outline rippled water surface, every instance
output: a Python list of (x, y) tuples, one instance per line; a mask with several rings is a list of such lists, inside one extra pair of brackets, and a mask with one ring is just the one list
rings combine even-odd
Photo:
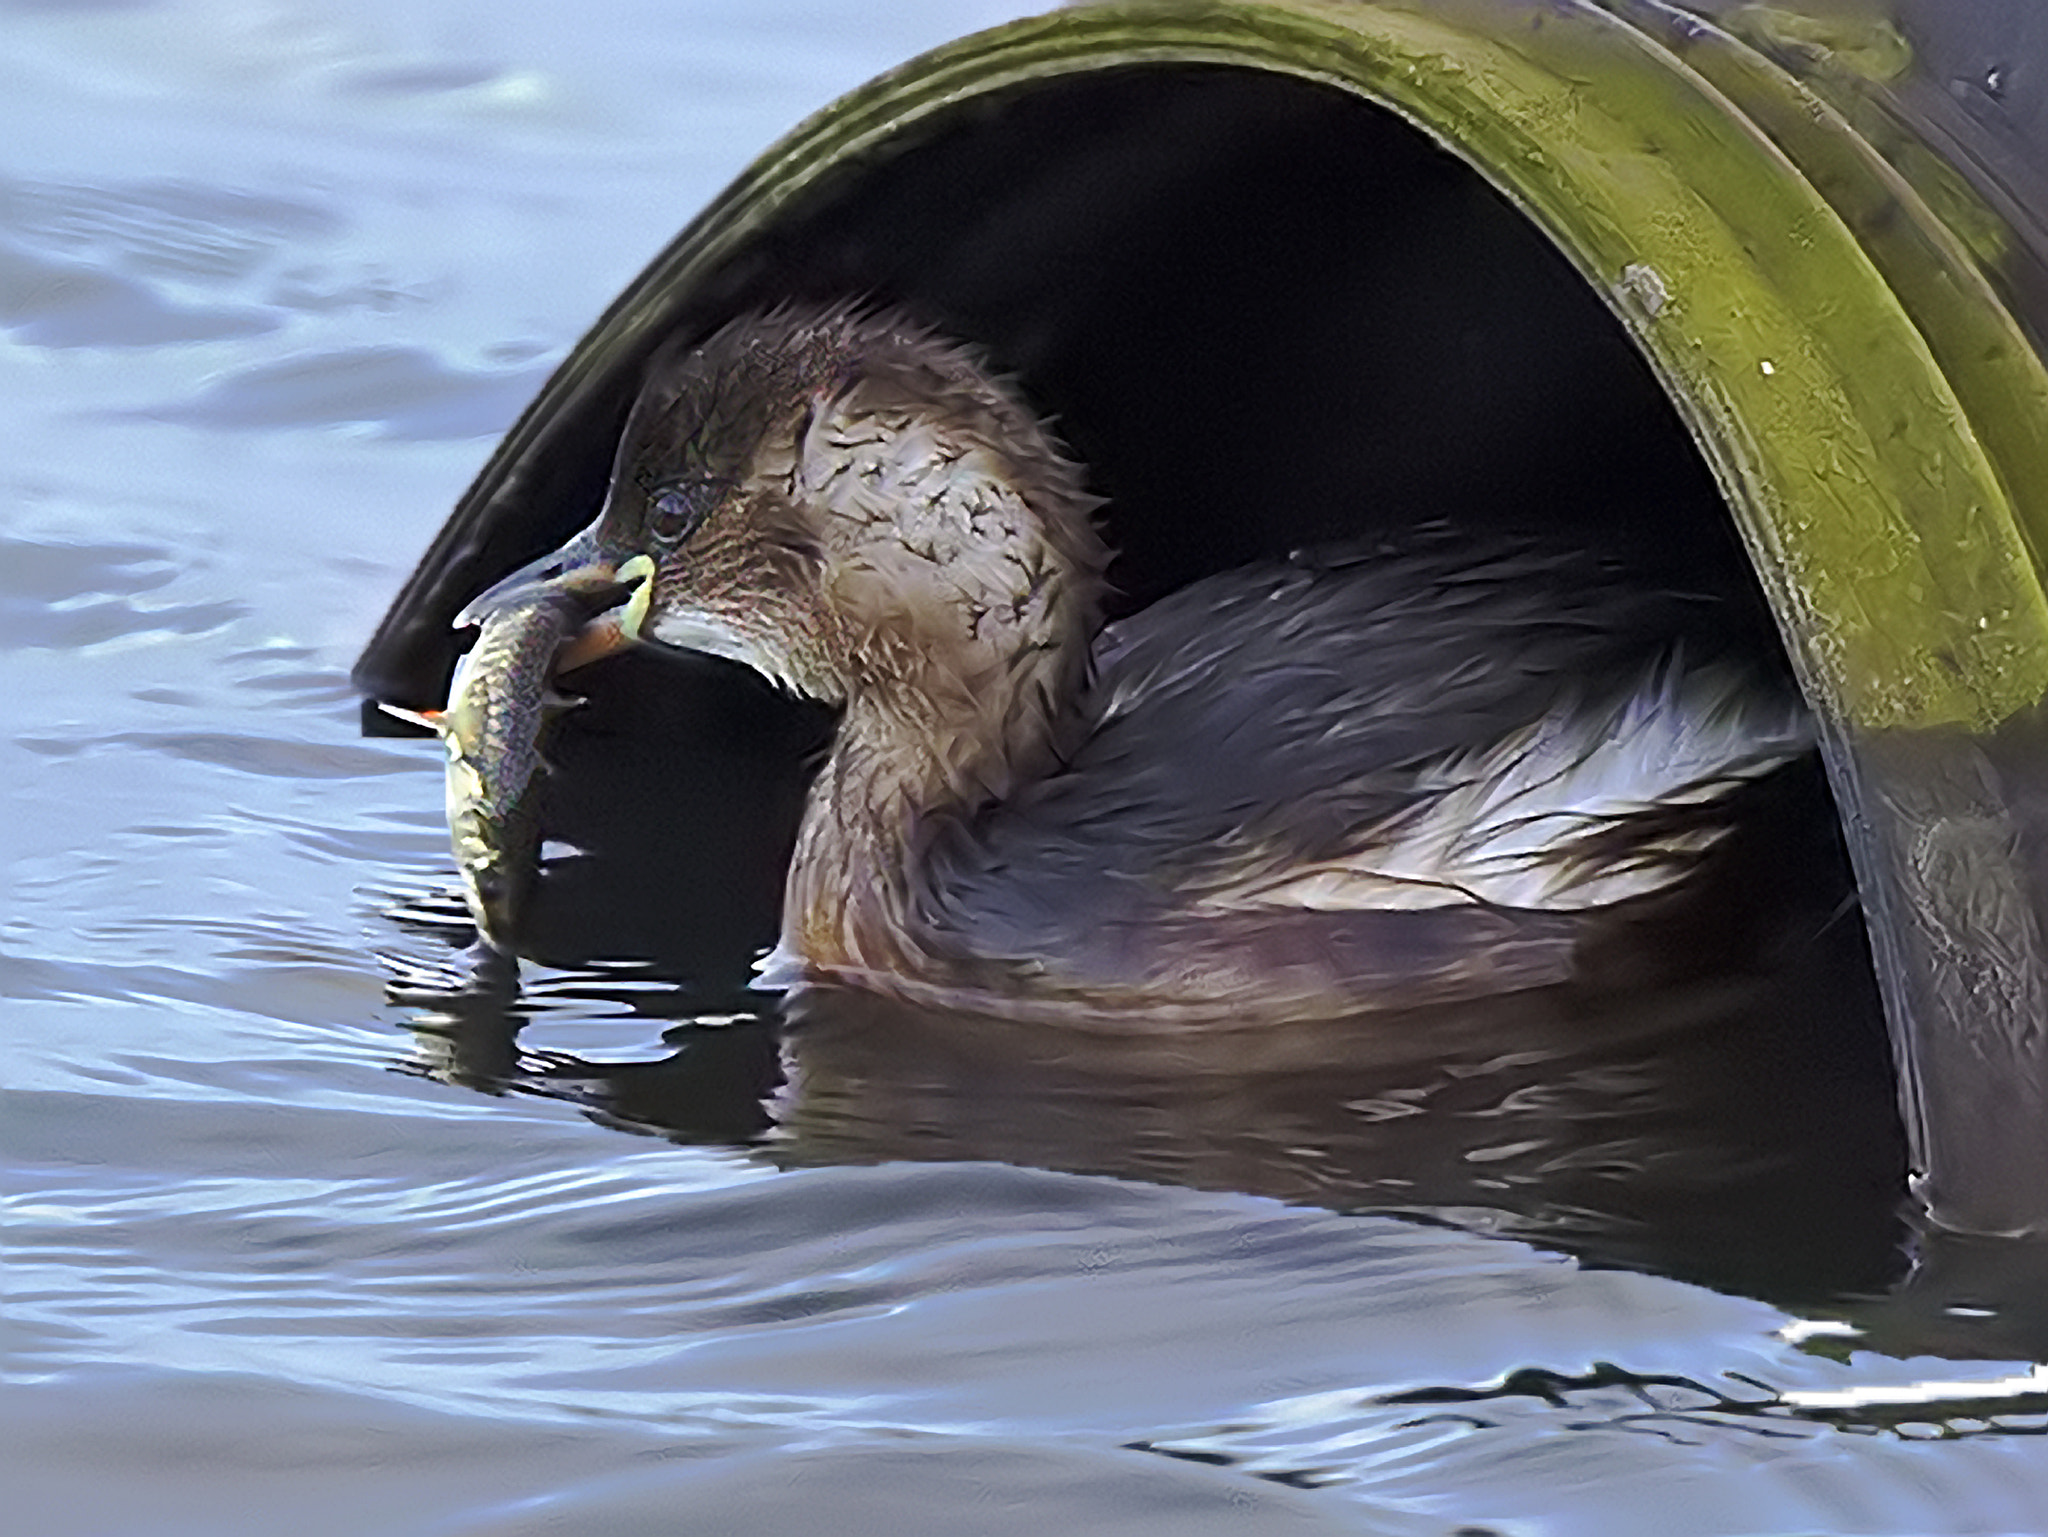
[[(917, 49), (1005, 15), (1002, 3), (848, 6), (619, 0), (572, 8), (144, 2), (0, 5), (0, 413), (0, 656), (6, 681), (5, 1168), (10, 1369), (0, 1441), (12, 1533), (689, 1533), (2048, 1532), (2048, 1392), (1967, 1324), (1991, 1308), (1900, 1315), (1911, 1237), (1893, 1212), (1899, 1160), (1879, 1037), (1827, 971), (1642, 1022), (1549, 1017), (1535, 1005), (1464, 1021), (1432, 1051), (1306, 1033), (1165, 1052), (954, 1028), (819, 997), (789, 1030), (727, 982), (675, 990), (615, 969), (536, 970), (518, 1009), (434, 998), (458, 948), (433, 743), (361, 738), (347, 668), (399, 580), (511, 417), (612, 294), (756, 151), (807, 111)], [(1801, 1320), (1848, 1318), (1867, 1338), (1813, 1339)]]

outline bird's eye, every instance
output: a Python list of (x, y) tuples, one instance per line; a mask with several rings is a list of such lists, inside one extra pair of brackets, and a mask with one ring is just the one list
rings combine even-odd
[(667, 543), (682, 543), (694, 533), (718, 498), (723, 488), (722, 483), (706, 480), (664, 484), (653, 493), (649, 506), (649, 528), (655, 537)]

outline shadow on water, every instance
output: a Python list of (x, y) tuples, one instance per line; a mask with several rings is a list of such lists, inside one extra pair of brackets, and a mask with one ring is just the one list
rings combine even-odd
[(749, 1146), (780, 1167), (973, 1159), (1251, 1194), (1342, 1211), (1400, 1212), (1559, 1246), (1591, 1262), (1649, 1270), (1807, 1308), (1883, 1291), (1903, 1273), (1905, 1232), (1896, 1211), (1901, 1155), (1882, 1046), (1867, 1003), (1830, 986), (1816, 973), (1695, 989), (1615, 1007), (1541, 993), (1417, 1015), (1168, 1036), (1092, 1034), (937, 1013), (842, 989), (809, 988), (747, 1014), (693, 991), (608, 990), (599, 976), (567, 990), (583, 1002), (676, 1021), (662, 1036), (666, 1054), (621, 1064), (520, 1047), (519, 1032), (534, 1015), (569, 1001), (562, 986), (537, 1001), (483, 990), (441, 998), (417, 1016), (418, 1070), (491, 1092), (536, 1093), (573, 1101), (600, 1119), (690, 1142)]
[[(473, 937), (453, 897), (410, 907), (419, 930), (397, 964), (420, 1048), (406, 1069), (492, 1094), (566, 1100), (600, 1123), (693, 1145), (740, 1148), (779, 1168), (975, 1161), (1259, 1196), (1347, 1213), (1385, 1213), (1532, 1241), (1595, 1265), (1651, 1272), (1854, 1323), (1860, 1346), (1899, 1355), (2026, 1359), (2048, 1356), (2048, 1259), (2035, 1247), (1916, 1231), (1901, 1213), (1905, 1152), (1866, 941), (1831, 817), (1795, 801), (1722, 868), (1727, 886), (1655, 940), (1696, 953), (1693, 980), (1652, 989), (1533, 993), (1422, 1012), (1260, 1029), (1150, 1032), (1113, 1021), (1055, 1029), (918, 1009), (857, 992), (813, 987), (780, 1000), (748, 990), (752, 958), (772, 941), (795, 820), (832, 718), (775, 694), (746, 670), (714, 660), (633, 654), (606, 661), (571, 680), (588, 700), (550, 741), (546, 831), (579, 852), (545, 865), (527, 949), (546, 969), (521, 980), (507, 966), (449, 954)], [(573, 1050), (549, 1043), (563, 1021), (573, 1025)]]
[[(430, 965), (399, 992), (419, 1006), (417, 1071), (484, 1090), (565, 1098), (602, 1121), (691, 1143), (744, 1146), (779, 1166), (977, 1160), (1250, 1194), (1348, 1212), (1397, 1212), (1530, 1239), (1599, 1263), (1657, 1272), (1806, 1309), (1885, 1293), (1907, 1271), (1909, 1235), (1898, 1212), (1904, 1157), (1865, 941), (1830, 832), (1807, 848), (1772, 840), (1737, 877), (1747, 886), (1768, 866), (1800, 869), (1761, 900), (1723, 904), (1774, 926), (1767, 961), (1651, 992), (1533, 993), (1429, 1011), (1274, 1028), (1155, 1032), (1116, 1021), (1058, 1029), (934, 1012), (855, 992), (813, 987), (779, 1002), (747, 989), (749, 959), (770, 941), (807, 753), (822, 743), (830, 721), (794, 711), (736, 668), (638, 657), (604, 665), (659, 669), (662, 686), (634, 671), (583, 675), (591, 701), (555, 743), (549, 830), (585, 853), (549, 864), (536, 903), (532, 953), (561, 971), (530, 984), (478, 962), (456, 982)], [(665, 1050), (623, 1063), (523, 1045), (522, 1028), (563, 1017), (657, 1021)], [(414, 911), (444, 944), (470, 938), (456, 906)], [(1717, 937), (1693, 924), (1675, 941), (1709, 947)]]
[[(598, 1123), (691, 1145), (741, 1148), (779, 1168), (980, 1161), (1258, 1196), (1345, 1213), (1378, 1213), (1526, 1240), (1593, 1264), (1661, 1274), (1847, 1324), (1840, 1347), (1912, 1358), (2031, 1360), (2048, 1355), (2048, 1252), (2040, 1244), (1915, 1230), (1898, 1199), (1905, 1158), (1880, 1020), (1855, 923), (1843, 923), (1773, 972), (1606, 1002), (1547, 992), (1367, 1019), (1163, 1035), (1047, 1028), (923, 1009), (851, 990), (813, 986), (781, 998), (655, 982), (640, 968), (560, 974), (531, 992), (472, 955), (465, 987), (413, 992), (416, 1052), (403, 1069), (494, 1095), (536, 1095), (572, 1103)], [(625, 1062), (524, 1045), (521, 1031), (565, 1012), (659, 1025), (661, 1046)], [(1845, 1424), (1931, 1418), (1925, 1401), (1901, 1407), (1875, 1402), (1829, 1411)], [(1833, 1332), (1821, 1330), (1806, 1348), (1835, 1355)]]

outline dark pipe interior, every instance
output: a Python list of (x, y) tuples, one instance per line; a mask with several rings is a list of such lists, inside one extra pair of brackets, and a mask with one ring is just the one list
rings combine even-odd
[(1120, 584), (1134, 602), (1264, 552), (1420, 520), (1573, 528), (1595, 543), (1657, 557), (1719, 589), (1750, 590), (1718, 491), (1646, 364), (1586, 283), (1529, 222), (1463, 164), (1391, 114), (1331, 88), (1248, 70), (1148, 68), (1038, 85), (883, 165), (854, 173), (842, 197), (782, 231), (772, 269), (748, 285), (760, 294), (874, 294), (983, 344), (1054, 413), (1106, 496)]

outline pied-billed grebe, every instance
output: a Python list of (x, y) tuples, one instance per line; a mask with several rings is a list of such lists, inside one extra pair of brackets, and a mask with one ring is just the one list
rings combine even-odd
[(1099, 625), (1105, 560), (1082, 475), (1019, 396), (970, 352), (894, 317), (844, 308), (754, 315), (656, 361), (624, 432), (606, 505), (592, 527), (479, 605), (523, 604), (566, 572), (653, 568), (615, 623), (617, 635), (734, 659), (844, 714), (807, 802), (787, 883), (780, 970), (1024, 1017), (1113, 1012), (1161, 1020), (1345, 1013), (1562, 982), (1601, 930), (1682, 886), (1731, 827), (1745, 787), (1810, 749), (1810, 728), (1793, 692), (1685, 641), (1701, 602), (1630, 584), (1589, 556), (1426, 533), (1380, 550), (1301, 556), (1209, 577), (1105, 629)]

